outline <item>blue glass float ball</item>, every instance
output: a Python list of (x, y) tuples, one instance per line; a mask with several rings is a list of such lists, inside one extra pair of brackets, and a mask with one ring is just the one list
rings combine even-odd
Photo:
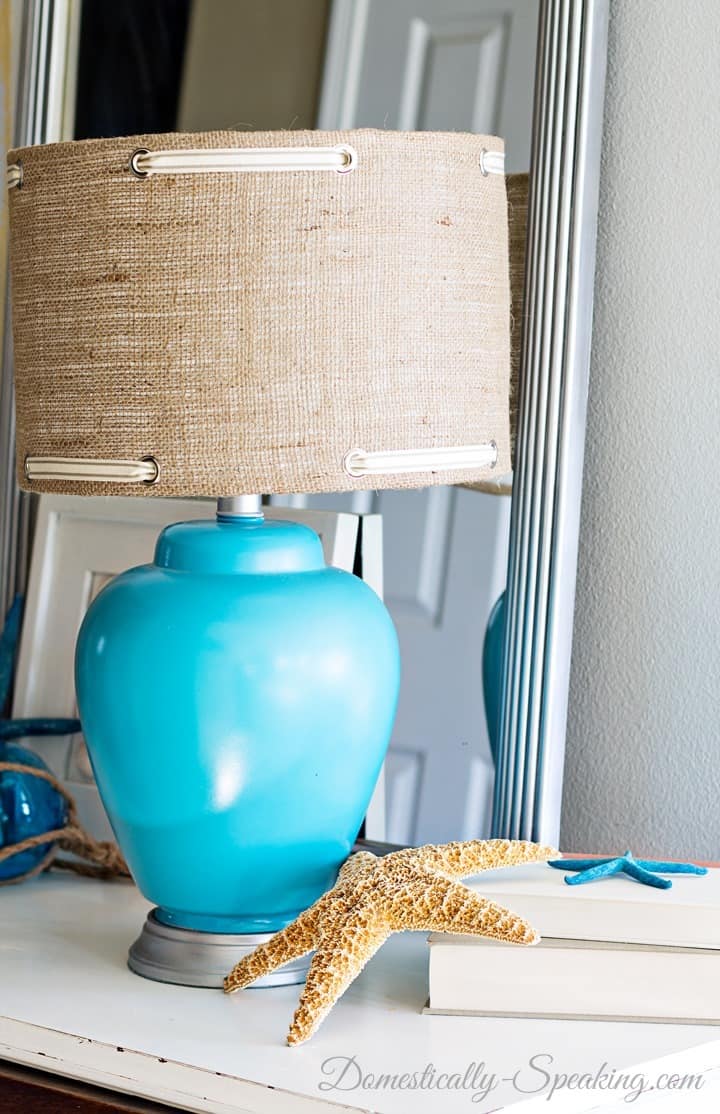
[[(0, 848), (18, 843), (30, 837), (63, 827), (67, 817), (67, 805), (61, 794), (48, 782), (29, 773), (10, 771), (0, 771)], [(0, 882), (16, 878), (35, 868), (47, 853), (52, 844), (43, 843), (0, 862)], [(49, 772), (46, 764), (37, 754), (17, 744), (8, 744), (0, 749), (0, 760), (21, 764)]]

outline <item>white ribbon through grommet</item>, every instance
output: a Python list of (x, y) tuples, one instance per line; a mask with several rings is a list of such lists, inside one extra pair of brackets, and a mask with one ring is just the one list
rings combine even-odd
[(159, 479), (159, 466), (154, 457), (148, 456), (138, 460), (120, 460), (26, 456), (24, 463), (25, 476), (28, 481), (101, 482), (124, 484), (138, 483), (153, 484)]
[(133, 152), (129, 159), (128, 168), (135, 176), (143, 179), (160, 174), (183, 174), (323, 170), (329, 170), (344, 173), (354, 170), (358, 163), (358, 155), (354, 148), (346, 143), (330, 147), (264, 148), (199, 149), (162, 151), (152, 151), (142, 148)]
[(20, 188), (23, 182), (23, 169), (21, 161), (7, 166), (6, 175), (7, 189)]
[(505, 156), (503, 152), (490, 151), (484, 148), (481, 151), (479, 159), (479, 167), (484, 177), (490, 174), (504, 174), (505, 160)]
[(418, 450), (402, 450), (382, 452), (367, 452), (358, 448), (348, 451), (343, 459), (343, 467), (346, 473), (353, 478), (377, 475), (449, 471), (493, 467), (497, 464), (498, 450), (495, 441), (478, 445)]

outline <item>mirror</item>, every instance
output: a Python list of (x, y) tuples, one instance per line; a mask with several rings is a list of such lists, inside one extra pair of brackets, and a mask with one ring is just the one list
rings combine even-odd
[[(526, 317), (534, 323), (572, 306), (555, 339), (572, 330), (577, 352), (549, 350), (533, 324), (525, 328), (523, 407), (520, 415), (514, 494), (489, 494), (446, 486), (418, 491), (272, 499), (272, 503), (383, 514), (385, 596), (400, 636), (404, 676), (397, 722), (386, 766), (387, 839), (403, 843), (439, 842), (501, 834), (552, 838), (558, 827), (562, 764), (564, 663), (569, 657), (568, 617), (571, 613), (583, 420), (568, 425), (560, 409), (582, 393), (584, 326), (589, 323), (592, 253), (593, 120), (597, 117), (599, 78), (594, 67), (592, 99), (580, 79), (602, 51), (603, 3), (523, 0), (272, 0), (120, 0), (111, 5), (74, 0), (51, 20), (46, 80), (53, 91), (42, 134), (31, 141), (178, 130), (375, 127), (406, 130), (468, 130), (504, 136), (507, 172), (527, 171), (534, 153)], [(496, 772), (483, 695), (483, 646), (489, 615), (508, 583), (509, 592), (486, 677), (490, 701), (501, 715), (492, 725)], [(539, 286), (544, 252), (565, 259), (572, 248), (582, 258), (580, 270)], [(40, 0), (32, 0), (26, 17), (26, 52), (40, 52)], [(562, 592), (553, 587), (552, 547), (563, 549), (572, 568)], [(26, 103), (39, 96), (38, 77), (25, 67)], [(543, 654), (559, 674), (550, 685), (541, 678)], [(563, 189), (548, 176), (553, 160), (565, 176)], [(568, 112), (590, 130), (568, 133)], [(562, 437), (566, 476), (555, 483)], [(565, 493), (561, 518), (550, 516), (553, 500)], [(582, 227), (567, 224), (567, 213), (587, 214)], [(554, 649), (544, 635), (552, 620), (558, 644)], [(552, 97), (551, 80), (564, 84), (565, 97)], [(585, 179), (574, 178), (569, 167), (586, 165)], [(527, 606), (531, 599), (545, 599), (545, 610)], [(7, 526), (17, 551), (18, 528)], [(537, 448), (540, 422), (546, 441)]]

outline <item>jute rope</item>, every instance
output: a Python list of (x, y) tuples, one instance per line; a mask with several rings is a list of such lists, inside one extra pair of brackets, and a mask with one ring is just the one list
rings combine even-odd
[[(75, 801), (62, 784), (51, 772), (22, 763), (0, 761), (0, 773), (7, 771), (28, 774), (47, 781), (67, 802), (67, 822), (64, 827), (36, 834), (16, 843), (0, 848), (0, 863), (16, 855), (49, 842), (53, 843), (44, 857), (32, 868), (17, 877), (0, 881), (0, 886), (15, 884), (41, 873), (52, 866), (86, 876), (103, 879), (115, 877), (130, 877), (130, 872), (116, 844), (112, 842), (95, 840), (79, 823)], [(84, 862), (56, 857), (61, 850), (89, 861)]]

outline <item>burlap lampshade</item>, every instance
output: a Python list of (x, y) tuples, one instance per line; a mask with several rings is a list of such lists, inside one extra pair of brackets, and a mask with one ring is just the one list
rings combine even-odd
[(169, 134), (67, 143), (10, 151), (10, 204), (18, 459), (22, 485), (38, 491), (171, 496), (335, 491), (482, 482), (509, 472), (510, 314), (508, 223), (502, 140), (480, 134), (363, 131)]

